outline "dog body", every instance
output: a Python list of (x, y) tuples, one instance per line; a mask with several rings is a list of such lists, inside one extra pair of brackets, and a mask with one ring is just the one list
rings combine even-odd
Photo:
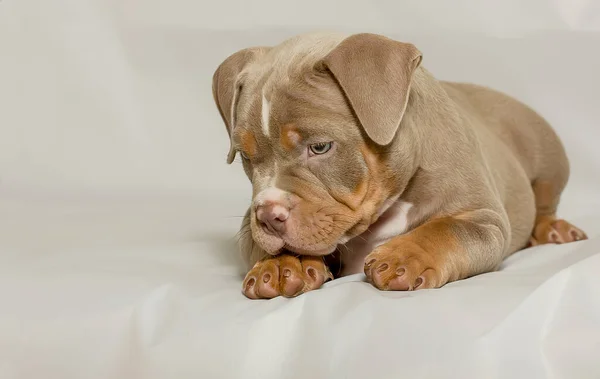
[(248, 48), (232, 55), (219, 66), (213, 78), (213, 95), (232, 141), (228, 162), (240, 151), (245, 172), (253, 184), (253, 200), (242, 225), (239, 245), (251, 268), (242, 289), (249, 298), (269, 298), (280, 295), (293, 296), (319, 287), (331, 277), (331, 256), (340, 264), (339, 276), (365, 271), (368, 281), (381, 290), (408, 290), (440, 287), (446, 283), (497, 269), (504, 258), (529, 244), (567, 242), (586, 238), (582, 231), (555, 216), (558, 201), (569, 175), (568, 159), (558, 138), (546, 121), (525, 105), (501, 93), (475, 85), (437, 81), (421, 64), (421, 54), (415, 46), (372, 34), (341, 35), (311, 34), (294, 37), (275, 47)]

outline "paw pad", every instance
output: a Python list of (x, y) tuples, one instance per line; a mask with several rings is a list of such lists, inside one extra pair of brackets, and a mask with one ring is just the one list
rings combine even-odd
[(246, 276), (242, 289), (243, 294), (249, 298), (254, 299), (268, 299), (280, 296), (293, 297), (308, 291), (319, 288), (324, 282), (333, 278), (329, 270), (320, 257), (300, 257), (284, 254), (274, 257), (268, 257), (256, 263)]
[(397, 251), (393, 250), (381, 250), (375, 249), (365, 260), (365, 272), (368, 281), (372, 283), (376, 288), (383, 290), (405, 291), (426, 288), (432, 288), (442, 281), (437, 271), (430, 266), (426, 257), (408, 252)]

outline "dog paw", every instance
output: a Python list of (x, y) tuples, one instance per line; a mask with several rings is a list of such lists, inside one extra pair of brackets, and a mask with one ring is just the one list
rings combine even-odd
[(390, 247), (383, 245), (371, 252), (365, 259), (365, 263), (364, 270), (368, 281), (381, 290), (410, 291), (418, 289), (431, 288), (437, 288), (444, 284), (439, 272), (434, 268), (435, 264), (434, 260), (424, 250), (414, 243), (408, 243), (405, 245), (401, 244), (397, 246)]
[(251, 299), (269, 299), (279, 296), (290, 297), (294, 297), (306, 292), (320, 287), (327, 281), (333, 279), (333, 276), (321, 257), (296, 256), (285, 254), (272, 257), (268, 257), (256, 263), (252, 269), (248, 272), (243, 282), (243, 287), (242, 291), (245, 296)]
[(537, 224), (532, 235), (529, 242), (530, 246), (534, 246), (544, 244), (562, 244), (587, 239), (586, 234), (580, 229), (562, 219), (554, 219), (552, 220), (545, 220)]

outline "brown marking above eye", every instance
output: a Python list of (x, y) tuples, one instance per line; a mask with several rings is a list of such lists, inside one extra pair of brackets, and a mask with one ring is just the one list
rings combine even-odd
[(252, 157), (257, 154), (257, 143), (255, 138), (254, 133), (246, 129), (240, 131), (239, 136), (241, 148), (242, 150), (247, 156)]
[(290, 123), (282, 126), (281, 130), (280, 141), (281, 145), (288, 151), (294, 150), (300, 143), (302, 138), (294, 124)]

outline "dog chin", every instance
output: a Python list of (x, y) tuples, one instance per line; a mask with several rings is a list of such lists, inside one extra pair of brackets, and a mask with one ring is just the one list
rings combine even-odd
[(285, 242), (282, 239), (269, 236), (271, 238), (254, 238), (254, 241), (266, 252), (270, 255), (274, 256), (279, 254), (283, 251), (286, 246)]
[(336, 250), (338, 243), (334, 243), (333, 245), (318, 249), (312, 248), (294, 246), (286, 241), (286, 239), (281, 237), (262, 233), (253, 233), (253, 239), (264, 251), (270, 255), (275, 256), (285, 252), (288, 252), (294, 254), (310, 256), (323, 256), (331, 254)]

